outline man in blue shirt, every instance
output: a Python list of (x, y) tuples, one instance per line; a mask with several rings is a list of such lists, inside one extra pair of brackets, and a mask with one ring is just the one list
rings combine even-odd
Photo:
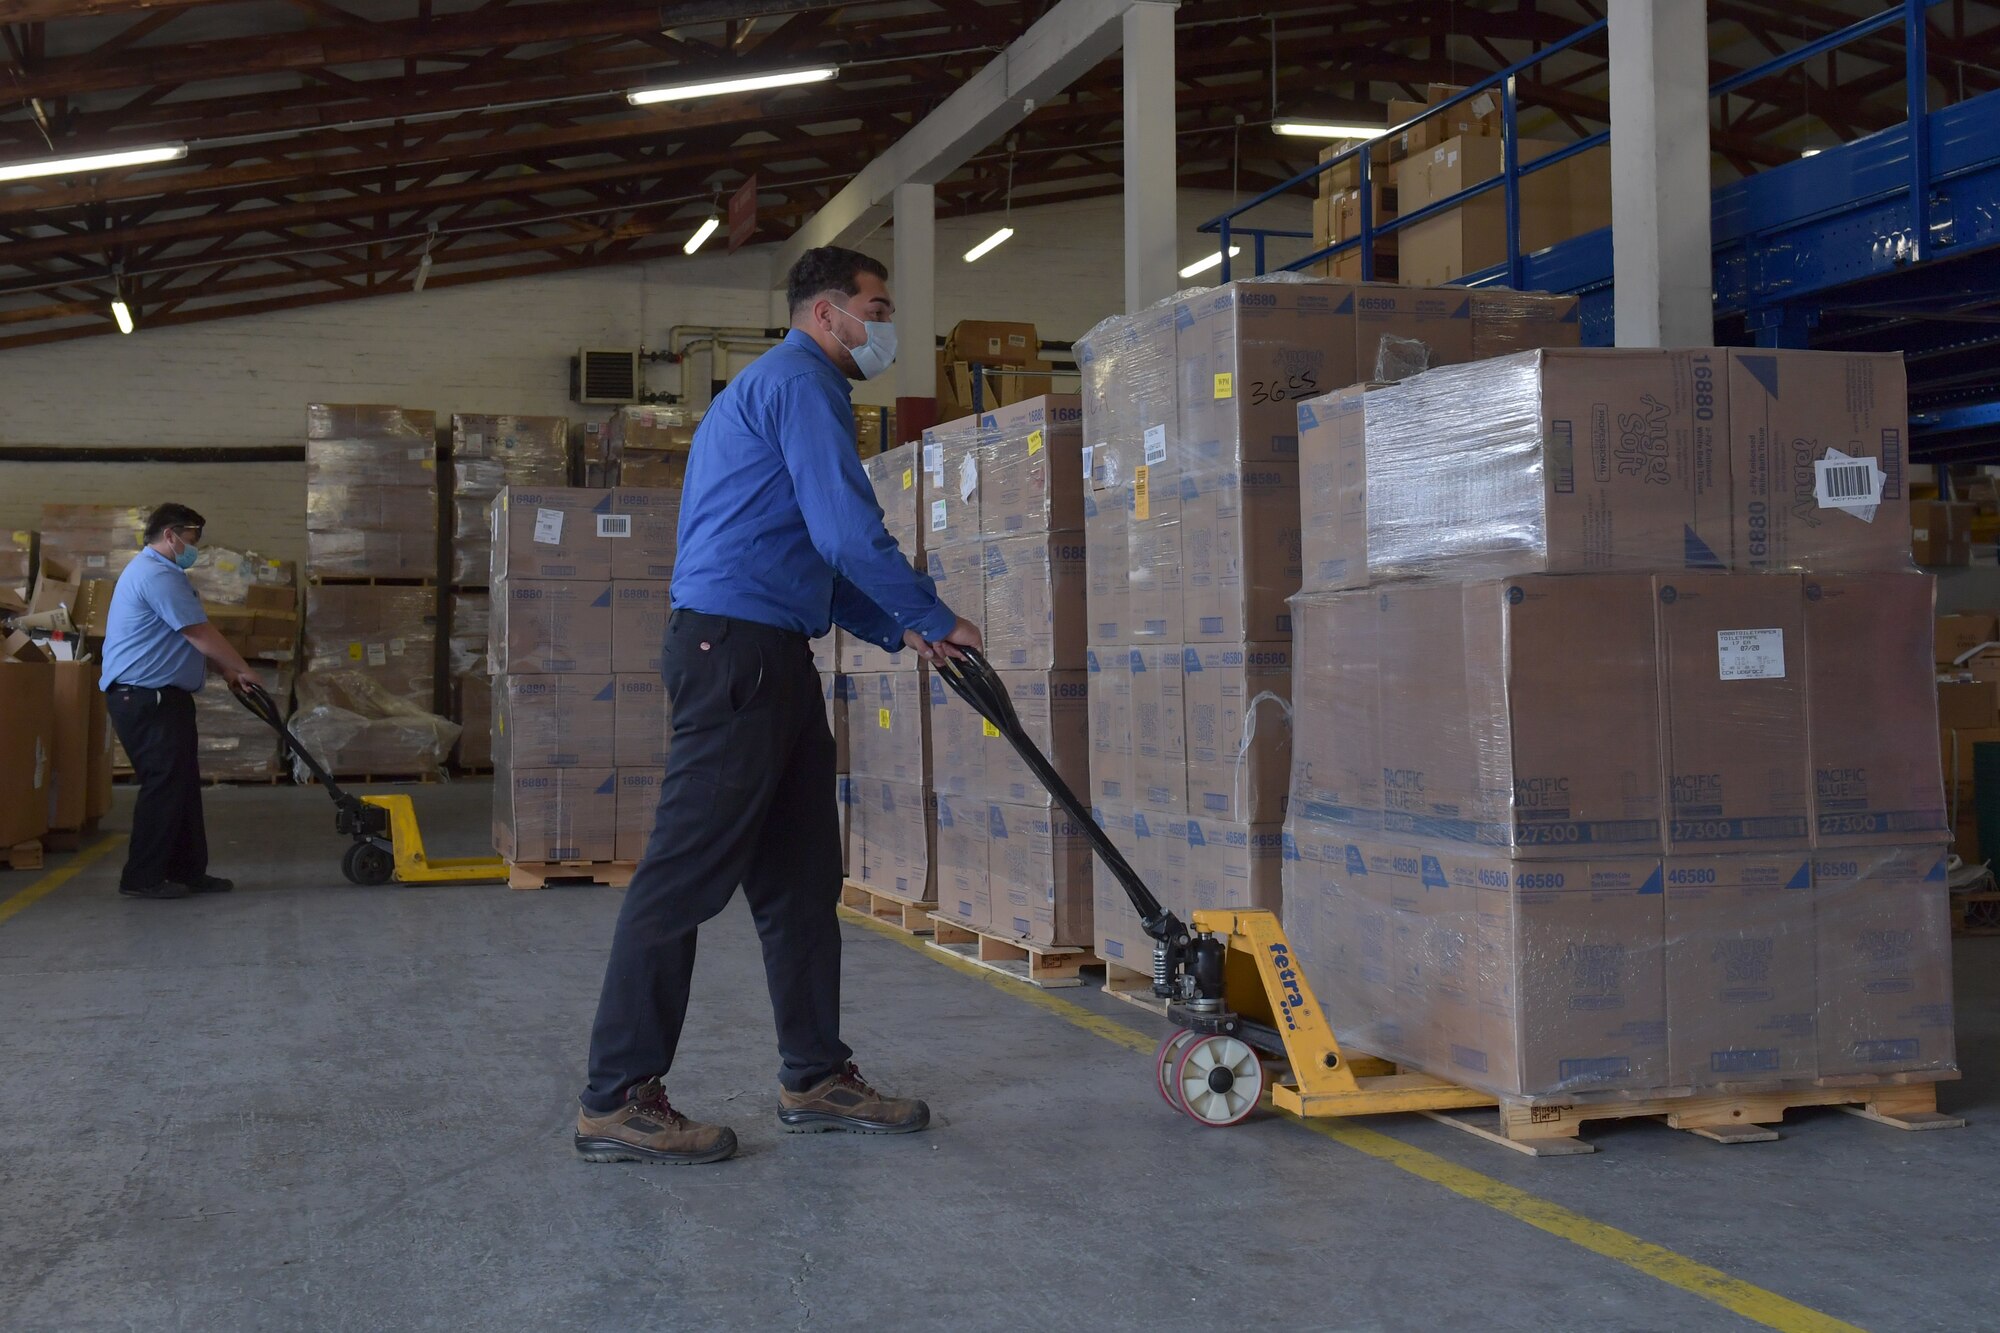
[(259, 679), (238, 653), (209, 622), (185, 571), (196, 563), (206, 520), (185, 505), (165, 504), (151, 512), (144, 532), (146, 546), (119, 576), (109, 607), (100, 676), (110, 718), (140, 782), (120, 892), (134, 898), (163, 900), (232, 889), (232, 882), (209, 874), (192, 694), (205, 684), (207, 661), (213, 661), (232, 684), (249, 684)]
[(689, 1121), (669, 1104), (663, 1088), (685, 1017), (699, 924), (717, 914), (742, 885), (762, 942), (781, 1055), (779, 1118), (783, 1129), (902, 1133), (924, 1129), (930, 1114), (922, 1101), (886, 1097), (861, 1080), (839, 1033), (841, 943), (836, 912), (842, 876), (833, 743), (809, 643), (833, 623), (891, 652), (906, 647), (930, 659), (982, 643), (977, 627), (948, 608), (887, 532), (856, 449), (849, 381), (880, 375), (895, 358), (893, 309), (882, 265), (858, 252), (830, 247), (808, 251), (788, 275), (791, 332), (719, 394), (696, 432), (684, 487), (662, 675), (671, 693), (674, 731), (652, 835), (621, 907), (593, 1034), (574, 1147), (588, 1161), (717, 1162), (736, 1150), (733, 1130)]

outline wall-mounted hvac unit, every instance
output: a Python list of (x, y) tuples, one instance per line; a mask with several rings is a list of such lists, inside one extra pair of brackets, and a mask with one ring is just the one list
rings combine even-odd
[(581, 404), (617, 405), (636, 403), (640, 398), (640, 365), (641, 353), (639, 349), (587, 349), (581, 349), (571, 363), (571, 401)]

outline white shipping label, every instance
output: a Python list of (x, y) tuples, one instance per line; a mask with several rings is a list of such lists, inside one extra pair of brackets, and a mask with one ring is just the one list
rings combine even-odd
[(599, 514), (597, 518), (597, 535), (604, 538), (629, 539), (632, 533), (632, 517), (626, 514)]
[(410, 461), (427, 461), (433, 457), (433, 448), (426, 446), (409, 448), (407, 456)]
[(969, 502), (977, 489), (978, 481), (978, 466), (976, 457), (968, 457), (962, 461), (959, 488), (962, 501)]
[(539, 544), (561, 544), (564, 519), (564, 512), (556, 509), (538, 508), (532, 539)]
[(1082, 476), (1087, 481), (1092, 480), (1094, 454), (1096, 446), (1092, 445), (1086, 445), (1081, 449), (1082, 467)]
[(388, 659), (387, 646), (379, 643), (366, 645), (366, 656), (367, 664), (372, 667), (385, 667)]
[(389, 655), (396, 657), (401, 657), (405, 654), (407, 646), (406, 640), (402, 638), (393, 638), (388, 643)]
[(1146, 428), (1144, 435), (1144, 457), (1146, 464), (1150, 466), (1162, 463), (1166, 458), (1166, 428), (1164, 423)]
[(931, 531), (938, 532), (945, 530), (947, 523), (946, 501), (942, 498), (932, 502), (931, 513)]
[(100, 555), (86, 555), (85, 560), (85, 566), (91, 568), (99, 568), (106, 567), (108, 563), (107, 557)]
[(1718, 630), (1719, 675), (1722, 680), (1779, 679), (1786, 677), (1782, 628)]
[(944, 469), (941, 444), (927, 443), (923, 447), (923, 470), (932, 473), (941, 483)]
[(484, 448), (484, 437), (482, 432), (467, 432), (467, 447), (471, 450), (479, 450)]
[(1886, 474), (1871, 457), (1853, 458), (1837, 449), (1829, 448), (1825, 457), (1815, 461), (1815, 497), (1818, 507), (1845, 510), (1871, 523), (1880, 504)]
[(44, 747), (44, 742), (38, 734), (35, 741), (35, 755), (33, 773), (32, 788), (37, 791), (43, 788), (49, 760), (49, 756)]
[(1481, 117), (1489, 115), (1495, 110), (1495, 104), (1491, 95), (1487, 93), (1482, 93), (1472, 100), (1469, 105), (1474, 115)]

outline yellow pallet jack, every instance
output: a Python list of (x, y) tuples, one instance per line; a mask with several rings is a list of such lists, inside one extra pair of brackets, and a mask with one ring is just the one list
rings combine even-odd
[(289, 729), (274, 699), (260, 686), (232, 687), (232, 693), (247, 710), (273, 728), (287, 747), (309, 769), (335, 802), (335, 832), (353, 839), (342, 858), (341, 872), (350, 883), (369, 887), (387, 884), (450, 884), (506, 881), (510, 872), (507, 863), (499, 857), (435, 858), (427, 856), (411, 798), (405, 794), (355, 795), (344, 790)]
[[(1023, 729), (1005, 686), (981, 653), (969, 649), (936, 667), (946, 684), (1007, 739), (1066, 812), (1087, 833), (1098, 855), (1122, 885), (1154, 946), (1152, 992), (1167, 1003), (1167, 1017), (1180, 1028), (1163, 1042), (1156, 1059), (1157, 1088), (1170, 1106), (1206, 1126), (1239, 1124), (1256, 1109), (1267, 1089), (1273, 1106), (1302, 1116), (1325, 1117), (1468, 1109), (1498, 1105), (1494, 1096), (1367, 1056), (1347, 1057), (1299, 968), (1276, 914), (1262, 909), (1197, 910), (1189, 926), (1160, 903)], [(1270, 1082), (1265, 1061), (1287, 1064), (1289, 1075)]]

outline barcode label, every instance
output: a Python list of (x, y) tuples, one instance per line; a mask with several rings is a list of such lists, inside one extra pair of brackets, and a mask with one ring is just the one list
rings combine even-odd
[(1883, 495), (1883, 483), (1887, 476), (1874, 459), (1866, 457), (1851, 457), (1836, 448), (1829, 448), (1824, 457), (1814, 461), (1814, 492), (1818, 508), (1843, 510), (1866, 522), (1872, 522)]
[(597, 536), (604, 538), (629, 538), (632, 533), (632, 520), (629, 514), (599, 514), (597, 518)]
[(947, 525), (947, 515), (946, 500), (938, 499), (932, 502), (931, 515), (931, 531), (936, 532), (944, 531)]
[(1149, 468), (1144, 465), (1135, 470), (1134, 485), (1134, 517), (1141, 521), (1149, 519)]
[(1147, 465), (1158, 465), (1166, 460), (1166, 429), (1164, 423), (1147, 428), (1144, 434), (1144, 459)]

